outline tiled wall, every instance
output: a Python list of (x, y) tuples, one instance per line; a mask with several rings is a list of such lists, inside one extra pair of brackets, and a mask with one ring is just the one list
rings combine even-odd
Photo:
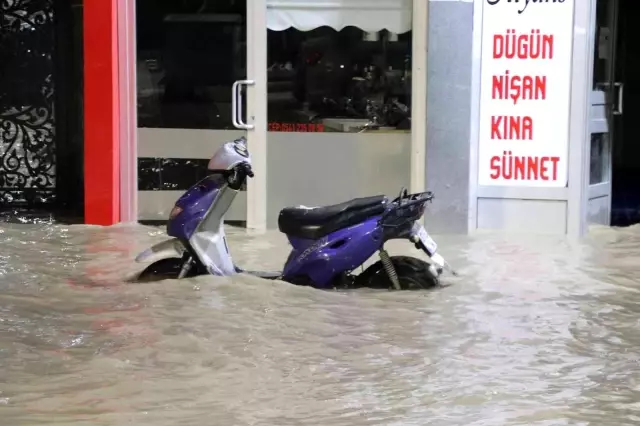
[(138, 160), (138, 191), (184, 191), (206, 176), (208, 159), (157, 158), (141, 157)]

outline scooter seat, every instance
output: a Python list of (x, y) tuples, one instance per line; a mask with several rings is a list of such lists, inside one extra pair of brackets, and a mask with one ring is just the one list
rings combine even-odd
[(369, 218), (384, 213), (387, 198), (383, 195), (358, 198), (339, 204), (314, 208), (298, 207), (290, 207), (282, 209), (279, 215), (278, 222), (279, 230), (287, 235), (305, 239), (316, 240), (333, 232), (359, 223)]

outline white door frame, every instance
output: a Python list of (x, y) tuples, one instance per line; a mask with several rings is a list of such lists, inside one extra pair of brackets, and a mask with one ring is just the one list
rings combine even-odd
[(249, 180), (247, 188), (247, 205), (246, 224), (247, 228), (262, 231), (266, 230), (267, 196), (267, 41), (266, 0), (246, 0), (247, 13), (246, 24), (246, 36), (247, 74), (246, 78), (255, 81), (253, 85), (247, 87), (246, 118), (248, 124), (252, 124), (253, 128), (247, 131), (247, 140), (252, 162), (255, 177)]
[(428, 185), (426, 178), (427, 131), (428, 61), (428, 36), (429, 2), (425, 0), (413, 0), (412, 9), (412, 58), (411, 131), (410, 178), (410, 192), (423, 192)]
[(572, 88), (570, 108), (570, 129), (568, 194), (567, 219), (567, 233), (569, 237), (579, 238), (585, 235), (588, 229), (587, 219), (588, 209), (590, 158), (590, 133), (589, 128), (591, 108), (591, 97), (594, 61), (596, 0), (584, 1), (577, 0), (574, 4), (574, 17), (572, 67)]
[[(592, 222), (607, 225), (611, 224), (612, 193), (613, 148), (616, 136), (615, 127), (616, 110), (618, 109), (617, 101), (622, 101), (622, 87), (618, 85), (616, 70), (617, 52), (618, 24), (620, 0), (608, 0), (606, 16), (607, 26), (610, 30), (606, 63), (607, 68), (605, 77), (605, 81), (598, 81), (605, 86), (594, 87), (591, 96), (590, 106), (589, 141), (593, 134), (608, 134), (604, 148), (603, 180), (594, 184), (589, 183), (588, 192), (588, 202), (596, 204), (593, 208), (597, 209), (598, 204), (604, 204), (606, 210), (602, 211), (602, 207), (596, 210), (598, 214)], [(597, 33), (598, 17), (596, 16), (594, 22), (594, 37), (600, 37)], [(605, 201), (605, 203), (597, 203), (597, 199)], [(617, 113), (622, 114), (622, 105)], [(594, 63), (596, 58), (594, 52)], [(587, 221), (589, 222), (589, 211)]]
[(120, 223), (136, 222), (138, 218), (137, 135), (137, 94), (136, 71), (136, 5), (135, 0), (117, 0), (118, 61), (119, 111), (120, 126), (119, 131), (119, 154), (120, 162), (119, 166), (120, 188)]

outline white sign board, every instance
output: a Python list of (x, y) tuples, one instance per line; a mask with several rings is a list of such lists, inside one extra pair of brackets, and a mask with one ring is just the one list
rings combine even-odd
[(564, 187), (567, 183), (573, 23), (574, 0), (483, 0), (480, 119), (479, 132), (479, 185), (535, 187)]

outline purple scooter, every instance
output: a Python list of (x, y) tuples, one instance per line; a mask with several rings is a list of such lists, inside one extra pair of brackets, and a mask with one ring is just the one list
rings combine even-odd
[[(193, 186), (177, 201), (170, 214), (167, 229), (170, 239), (155, 245), (137, 256), (136, 262), (150, 263), (138, 276), (138, 282), (162, 279), (179, 279), (204, 274), (223, 276), (246, 273), (269, 279), (278, 279), (294, 284), (324, 289), (331, 288), (384, 288), (400, 290), (430, 288), (438, 285), (439, 277), (445, 269), (455, 274), (440, 254), (436, 253), (437, 245), (419, 221), (433, 196), (431, 192), (409, 194), (403, 189), (398, 197), (392, 201), (382, 195), (355, 199), (336, 205), (312, 208), (302, 207), (288, 207), (280, 212), (278, 223), (280, 231), (286, 234), (292, 248), (282, 272), (273, 273), (245, 271), (235, 265), (229, 252), (224, 230), (224, 217), (237, 193), (246, 187), (246, 180), (253, 175), (250, 158), (245, 139), (241, 138), (224, 144), (208, 163), (209, 175)], [(409, 256), (390, 256), (383, 246), (390, 239), (407, 239), (430, 258), (431, 263)], [(358, 275), (351, 273), (364, 264), (377, 251), (381, 258)]]

